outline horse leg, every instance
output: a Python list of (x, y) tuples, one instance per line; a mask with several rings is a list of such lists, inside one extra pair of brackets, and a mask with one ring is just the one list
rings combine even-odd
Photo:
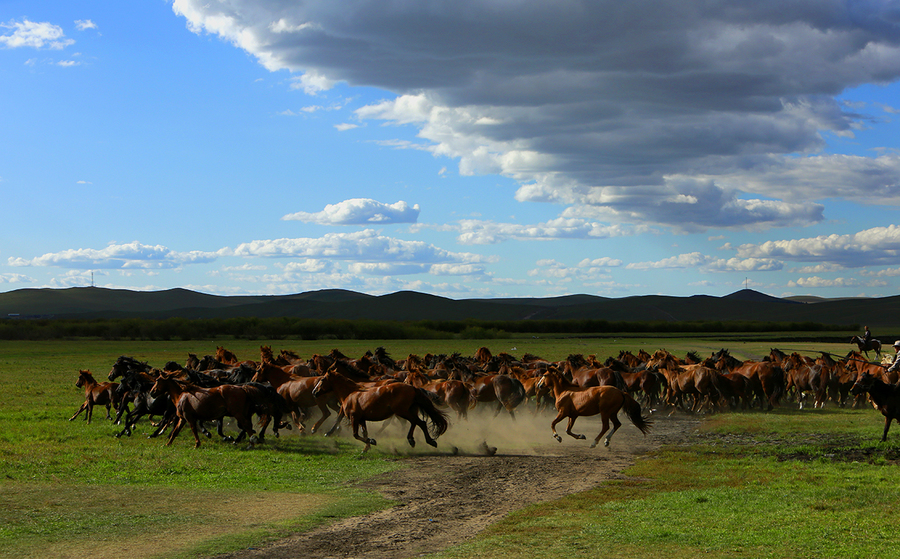
[[(183, 427), (185, 422), (184, 418), (179, 417), (168, 438), (164, 446), (169, 446), (173, 443), (174, 439)], [(199, 439), (198, 442), (199, 445)]]
[(565, 412), (559, 411), (556, 417), (551, 423), (551, 428), (553, 436), (557, 441), (561, 443), (562, 441), (561, 437), (558, 434), (556, 430), (556, 426), (565, 416)]
[(321, 413), (321, 418), (312, 426), (311, 433), (315, 434), (327, 418), (332, 414), (325, 403), (319, 403), (318, 407)]
[(581, 434), (576, 434), (572, 432), (572, 428), (578, 416), (569, 416), (569, 420), (567, 426), (566, 433), (572, 437), (578, 440), (582, 440), (586, 439), (585, 435)]
[(325, 436), (330, 436), (340, 429), (341, 423), (345, 416), (342, 410), (338, 414), (338, 416), (334, 423), (332, 427), (327, 431)]
[[(189, 421), (192, 433), (195, 439), (195, 449), (199, 448), (201, 444), (201, 440), (199, 436), (197, 425), (198, 421), (194, 418)], [(174, 437), (178, 430), (174, 431), (170, 439)], [(182, 423), (179, 425), (183, 425), (183, 421)]]
[[(615, 433), (621, 426), (621, 423), (618, 418), (616, 414), (612, 414), (609, 419), (612, 421), (613, 427), (612, 429), (606, 437), (604, 441), (604, 446), (608, 447), (610, 443), (611, 438)], [(604, 432), (608, 429), (608, 422), (606, 418), (604, 418), (603, 423), (603, 431), (598, 435), (593, 444), (592, 448), (596, 446)]]
[[(375, 440), (368, 437), (367, 426), (365, 420), (357, 420), (355, 419), (352, 421), (353, 425), (353, 436), (358, 440), (365, 443), (365, 447), (363, 453), (367, 452), (371, 446), (377, 444)], [(362, 430), (362, 436), (359, 435), (360, 427)]]
[(86, 402), (82, 404), (82, 405), (79, 409), (69, 420), (69, 421), (73, 421), (77, 416), (87, 409), (87, 402)]
[(886, 441), (888, 432), (891, 424), (894, 418), (891, 416), (885, 416), (885, 424), (883, 434), (881, 441), (884, 442)]
[(601, 416), (602, 418), (602, 428), (600, 432), (592, 443), (590, 448), (595, 448), (599, 442), (601, 438), (609, 429), (609, 417), (605, 414)]

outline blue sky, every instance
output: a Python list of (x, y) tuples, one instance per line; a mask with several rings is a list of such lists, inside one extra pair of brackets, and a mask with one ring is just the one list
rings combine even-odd
[(456, 298), (593, 294), (602, 296), (728, 294), (746, 286), (777, 296), (808, 294), (827, 297), (896, 295), (900, 278), (900, 86), (900, 2), (827, 2), (564, 1), (552, 3), (521, 0), (353, 2), (279, 0), (5, 1), (0, 7), (0, 187), (5, 203), (0, 229), (0, 290), (91, 285), (143, 290), (183, 287), (213, 294), (283, 294), (338, 287), (377, 295), (408, 289)]

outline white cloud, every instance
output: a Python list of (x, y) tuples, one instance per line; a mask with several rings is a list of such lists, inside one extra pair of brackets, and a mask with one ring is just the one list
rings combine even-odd
[(11, 273), (2, 273), (0, 276), (0, 284), (34, 283), (36, 281), (32, 278), (23, 274)]
[(12, 21), (5, 23), (0, 23), (0, 27), (13, 30), (12, 34), (0, 35), (0, 45), (4, 45), (9, 48), (29, 47), (39, 49), (46, 48), (56, 50), (60, 50), (74, 43), (74, 40), (67, 39), (61, 27), (47, 22), (33, 22), (25, 18), (22, 22)]
[(136, 241), (128, 244), (112, 244), (103, 249), (71, 249), (55, 253), (48, 253), (32, 259), (10, 257), (7, 262), (12, 266), (50, 266), (79, 269), (170, 269), (189, 264), (208, 263), (217, 259), (218, 254), (198, 251), (176, 252), (160, 245), (145, 245)]
[(359, 127), (360, 126), (356, 124), (346, 123), (340, 123), (333, 126), (339, 131), (345, 131), (354, 129)]
[(677, 255), (656, 261), (639, 262), (626, 264), (626, 269), (646, 270), (661, 269), (696, 268), (703, 272), (740, 272), (763, 271), (776, 271), (782, 269), (783, 264), (779, 261), (773, 259), (751, 258), (742, 259), (738, 258), (723, 259), (712, 257), (696, 252)]
[(738, 247), (738, 257), (771, 258), (802, 262), (821, 262), (851, 268), (880, 265), (900, 264), (900, 227), (893, 225), (886, 227), (876, 227), (853, 234), (820, 236), (809, 238), (770, 241), (760, 244), (745, 244)]
[(98, 29), (98, 25), (89, 19), (86, 20), (76, 20), (75, 22), (76, 28), (80, 31), (84, 31), (90, 29)]
[(385, 204), (371, 199), (357, 198), (348, 200), (335, 204), (328, 204), (323, 211), (315, 213), (299, 212), (286, 215), (281, 219), (286, 220), (294, 220), (325, 225), (361, 225), (407, 223), (413, 223), (417, 221), (420, 210), (418, 205), (410, 206), (404, 201), (399, 201), (393, 204)]
[(543, 223), (526, 225), (475, 220), (461, 220), (458, 225), (459, 235), (457, 239), (460, 243), (469, 245), (494, 244), (509, 240), (543, 240), (568, 239), (600, 239), (631, 235), (647, 229), (613, 225), (607, 225), (578, 218), (569, 218), (562, 217)]
[(318, 238), (303, 238), (267, 240), (259, 240), (241, 244), (233, 251), (233, 255), (245, 257), (287, 258), (300, 258), (342, 260), (365, 263), (394, 264), (483, 263), (491, 259), (476, 254), (451, 252), (420, 241), (409, 241), (383, 236), (372, 230), (365, 230), (360, 232), (341, 234), (327, 234)]
[(802, 278), (788, 282), (788, 287), (816, 288), (839, 287), (857, 287), (861, 285), (858, 280), (851, 278), (844, 278), (824, 279), (817, 276)]

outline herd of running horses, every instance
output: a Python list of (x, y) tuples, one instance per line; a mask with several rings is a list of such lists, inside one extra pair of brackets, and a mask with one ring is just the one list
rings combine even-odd
[[(554, 439), (561, 441), (555, 425), (567, 418), (566, 434), (579, 440), (587, 437), (572, 430), (578, 416), (601, 416), (602, 428), (591, 446), (596, 446), (605, 433), (605, 446), (621, 424), (618, 418), (620, 411), (645, 435), (651, 428), (650, 413), (680, 410), (696, 413), (755, 408), (766, 410), (794, 401), (802, 410), (811, 396), (814, 407), (823, 407), (829, 400), (838, 406), (859, 405), (868, 397), (885, 416), (883, 442), (893, 419), (900, 421), (900, 394), (896, 394), (898, 376), (854, 350), (842, 358), (823, 352), (817, 359), (774, 349), (762, 360), (739, 360), (723, 349), (703, 359), (693, 351), (680, 358), (661, 348), (652, 354), (624, 352), (601, 363), (594, 356), (572, 355), (561, 361), (550, 361), (527, 353), (518, 359), (507, 353), (493, 354), (484, 346), (473, 355), (412, 355), (395, 361), (382, 347), (357, 359), (344, 356), (339, 350), (305, 359), (286, 349), (276, 356), (269, 345), (260, 347), (260, 361), (242, 360), (223, 347), (201, 359), (190, 353), (184, 366), (170, 361), (160, 370), (127, 355), (116, 359), (106, 381), (97, 381), (89, 370), (81, 370), (76, 385), (85, 389), (85, 401), (70, 421), (82, 413), (89, 423), (95, 406), (104, 406), (107, 418), (124, 427), (116, 436), (130, 435), (141, 418), (155, 419), (153, 438), (170, 429), (166, 445), (170, 445), (187, 424), (199, 448), (202, 434), (212, 436), (205, 425), (215, 423), (223, 440), (261, 442), (269, 426), (276, 437), (283, 428), (318, 433), (329, 416), (336, 418), (326, 434), (332, 435), (346, 419), (352, 427), (353, 437), (365, 444), (364, 452), (377, 443), (368, 433), (367, 423), (398, 417), (409, 422), (408, 443), (414, 447), (417, 426), (430, 446), (449, 428), (451, 412), (462, 422), (476, 406), (489, 407), (495, 416), (506, 411), (511, 417), (526, 405), (536, 413), (556, 409), (550, 427)], [(224, 434), (222, 421), (232, 417), (240, 431), (236, 438)], [(307, 420), (316, 417), (314, 424), (307, 429)]]

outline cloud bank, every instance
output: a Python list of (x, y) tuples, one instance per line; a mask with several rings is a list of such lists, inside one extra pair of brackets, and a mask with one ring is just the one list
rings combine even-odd
[(174, 0), (173, 7), (193, 31), (213, 33), (254, 55), (267, 69), (300, 73), (296, 86), (313, 95), (341, 83), (382, 88), (396, 97), (356, 110), (359, 119), (416, 125), (434, 154), (458, 159), (461, 174), (498, 173), (521, 182), (518, 201), (565, 203), (575, 213), (589, 213), (608, 222), (666, 225), (676, 230), (701, 231), (710, 228), (758, 229), (811, 224), (823, 220), (821, 200), (832, 197), (900, 204), (900, 162), (896, 156), (865, 157), (822, 154), (825, 134), (849, 137), (872, 117), (836, 102), (835, 95), (862, 84), (890, 83), (900, 77), (900, 11), (896, 2), (871, 1), (702, 2), (698, 0), (570, 1), (549, 3), (520, 0), (502, 3), (470, 0), (376, 2), (361, 0), (348, 5), (322, 1), (252, 0)]

